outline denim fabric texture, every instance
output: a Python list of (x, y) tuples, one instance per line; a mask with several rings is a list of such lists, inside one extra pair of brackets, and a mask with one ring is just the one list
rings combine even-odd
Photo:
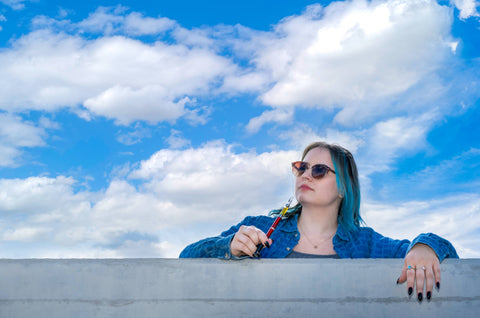
[[(456, 251), (450, 242), (432, 233), (421, 234), (412, 241), (406, 240), (397, 240), (385, 237), (368, 227), (359, 227), (355, 233), (347, 233), (340, 224), (333, 239), (334, 251), (342, 258), (403, 258), (414, 245), (418, 243), (426, 244), (434, 250), (441, 261), (446, 258), (458, 258)], [(249, 226), (253, 225), (266, 233), (276, 217), (264, 216), (256, 216), (254, 217), (246, 217), (243, 221), (217, 236), (204, 239), (189, 245), (181, 252), (180, 258), (206, 258), (239, 259), (246, 257), (237, 258), (230, 253), (230, 243), (236, 233), (242, 225)], [(298, 243), (300, 235), (297, 225), (298, 213), (286, 219), (281, 220), (276, 229), (271, 236), (273, 243), (269, 248), (264, 248), (261, 252), (261, 258), (284, 258), (291, 253), (293, 249)]]

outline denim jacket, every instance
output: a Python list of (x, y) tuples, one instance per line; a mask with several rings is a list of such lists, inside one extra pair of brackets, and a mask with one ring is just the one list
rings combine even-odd
[[(412, 241), (406, 240), (397, 240), (385, 237), (368, 227), (359, 227), (355, 233), (348, 233), (339, 223), (333, 242), (334, 249), (340, 258), (403, 258), (415, 244), (422, 243), (432, 247), (441, 262), (445, 258), (458, 258), (456, 251), (450, 242), (432, 233), (421, 234)], [(180, 258), (207, 258), (240, 259), (231, 254), (230, 243), (236, 233), (242, 225), (249, 226), (253, 225), (266, 233), (276, 217), (264, 216), (246, 217), (243, 221), (217, 236), (204, 239), (189, 245), (181, 252)], [(262, 250), (260, 256), (264, 258), (284, 258), (290, 254), (299, 241), (300, 235), (297, 225), (299, 213), (281, 221), (271, 236), (273, 243), (270, 247)]]

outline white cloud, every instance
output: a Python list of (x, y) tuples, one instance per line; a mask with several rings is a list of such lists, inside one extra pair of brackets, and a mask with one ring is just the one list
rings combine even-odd
[(293, 109), (275, 109), (273, 110), (263, 112), (260, 116), (252, 118), (247, 125), (246, 129), (248, 133), (254, 133), (258, 132), (261, 127), (267, 123), (272, 122), (283, 124), (287, 123), (292, 122), (293, 116)]
[(181, 131), (176, 130), (172, 129), (170, 133), (171, 133), (169, 137), (166, 138), (167, 143), (169, 144), (170, 148), (175, 149), (179, 149), (184, 148), (191, 145), (190, 141), (184, 138)]
[[(217, 231), (240, 221), (245, 215), (264, 214), (270, 209), (280, 206), (291, 194), (293, 189), (289, 164), (298, 154), (294, 152), (279, 151), (257, 154), (253, 152), (234, 153), (232, 147), (219, 142), (184, 150), (161, 150), (139, 165), (137, 169), (130, 172), (130, 182), (120, 176), (111, 182), (106, 190), (94, 193), (74, 191), (77, 183), (74, 179), (65, 177), (50, 178), (46, 177), (33, 177), (25, 179), (0, 179), (0, 213), (3, 217), (0, 223), (0, 233), (3, 257), (177, 257), (181, 248), (191, 240), (197, 239), (213, 230)], [(34, 242), (38, 248), (30, 253), (29, 247)], [(19, 244), (26, 247), (18, 252)], [(131, 178), (139, 178), (132, 182)]]
[(416, 149), (421, 148), (424, 146), (426, 131), (429, 128), (421, 124), (425, 122), (416, 123), (410, 118), (394, 118), (386, 121), (377, 123), (374, 127), (372, 132), (373, 136), (371, 141), (373, 142), (372, 148), (376, 151), (379, 150), (388, 151), (392, 156), (398, 149)]
[(32, 0), (0, 0), (0, 3), (2, 3), (8, 6), (15, 10), (21, 10), (25, 8), (25, 2), (29, 2)]
[[(428, 152), (431, 147), (427, 140), (428, 133), (438, 120), (440, 115), (435, 111), (416, 116), (409, 117), (405, 116), (388, 118), (378, 122), (369, 127), (353, 129), (336, 129), (323, 126), (312, 126), (297, 123), (287, 130), (279, 133), (278, 137), (289, 142), (300, 152), (310, 143), (316, 141), (324, 141), (341, 145), (353, 153), (363, 179), (374, 173), (387, 171), (391, 169), (397, 158), (422, 152)], [(368, 179), (361, 182), (369, 182)]]
[[(12, 48), (0, 52), (0, 67), (2, 71), (0, 82), (0, 104), (3, 109), (13, 112), (29, 110), (55, 111), (66, 106), (81, 114), (83, 106), (92, 114), (114, 119), (117, 123), (126, 125), (139, 120), (154, 123), (162, 121), (172, 121), (182, 116), (197, 123), (205, 122), (205, 118), (198, 113), (206, 113), (204, 109), (197, 111), (192, 97), (208, 94), (221, 78), (232, 71), (236, 67), (226, 58), (220, 56), (211, 50), (199, 47), (189, 47), (180, 43), (174, 44), (158, 41), (150, 44), (120, 35), (116, 36), (91, 39), (80, 34), (72, 35), (43, 28), (26, 35), (13, 42)], [(109, 14), (108, 18), (119, 17), (118, 24), (131, 31), (134, 25), (143, 32), (160, 32), (159, 27), (152, 26), (152, 20), (137, 14), (117, 15)], [(107, 24), (104, 20), (91, 22), (91, 17), (86, 20), (89, 26)], [(63, 29), (68, 29), (68, 22), (64, 22)], [(188, 109), (184, 109), (187, 102), (191, 103)], [(128, 31), (137, 35), (142, 32)], [(81, 117), (88, 118), (88, 114), (84, 113)]]
[(477, 7), (480, 7), (480, 3), (478, 1), (474, 0), (451, 0), (451, 1), (457, 8), (460, 11), (459, 16), (462, 19), (467, 19), (471, 17), (476, 17), (480, 16), (479, 11), (478, 13)]
[(137, 12), (128, 13), (129, 8), (119, 5), (115, 7), (104, 7), (100, 6), (96, 11), (92, 13), (85, 19), (77, 23), (65, 19), (69, 13), (67, 10), (60, 8), (58, 15), (60, 19), (56, 19), (41, 15), (35, 17), (32, 21), (32, 25), (38, 29), (43, 29), (47, 28), (72, 32), (101, 34), (109, 36), (118, 35), (136, 36), (153, 35), (159, 35), (178, 27), (177, 22), (164, 17), (153, 18), (144, 16)]
[(120, 234), (137, 231), (144, 232), (151, 232), (161, 230), (171, 225), (168, 222), (167, 216), (161, 209), (163, 202), (152, 193), (139, 191), (135, 187), (123, 180), (114, 180), (110, 184), (107, 190), (93, 208), (91, 220), (96, 227), (101, 228), (103, 232), (96, 232), (98, 237), (104, 240), (111, 239)]
[(320, 140), (341, 145), (348, 149), (354, 154), (358, 154), (357, 161), (361, 161), (365, 159), (365, 163), (369, 162), (372, 170), (366, 166), (364, 167), (370, 172), (366, 173), (387, 169), (394, 159), (405, 154), (415, 153), (420, 150), (428, 149), (427, 134), (438, 118), (437, 112), (430, 112), (418, 117), (395, 117), (383, 120), (376, 123), (370, 127), (350, 130), (339, 130), (331, 128), (313, 128), (307, 125), (297, 124), (289, 130), (281, 133), (279, 137), (292, 143), (296, 149), (302, 149), (311, 142)]
[(357, 157), (357, 161), (362, 162), (363, 174), (368, 175), (374, 172), (389, 170), (390, 166), (395, 159), (403, 155), (416, 153), (418, 150), (425, 151), (428, 147), (427, 134), (438, 117), (433, 111), (432, 113), (426, 113), (422, 116), (413, 118), (409, 117), (397, 117), (378, 122), (373, 126), (363, 132), (364, 143), (365, 147), (362, 151), (361, 156)]
[(39, 126), (46, 129), (60, 129), (61, 127), (61, 125), (57, 122), (53, 121), (50, 119), (46, 117), (42, 116), (39, 120)]
[(86, 19), (75, 25), (75, 27), (84, 32), (95, 32), (108, 35), (117, 34), (125, 34), (133, 36), (146, 35), (153, 35), (160, 34), (176, 26), (176, 22), (167, 18), (158, 18), (144, 17), (141, 13), (135, 12), (125, 14), (128, 8), (120, 6), (115, 7), (100, 7)]
[(211, 35), (208, 29), (194, 29), (190, 30), (179, 26), (172, 30), (172, 34), (175, 39), (181, 43), (190, 46), (208, 48), (215, 48), (215, 40), (211, 38)]
[[(473, 148), (445, 160), (435, 163), (430, 164), (423, 169), (415, 171), (404, 172), (401, 178), (397, 177), (393, 182), (395, 184), (382, 187), (377, 194), (383, 197), (395, 197), (395, 194), (399, 194), (411, 193), (411, 195), (426, 197), (434, 197), (443, 196), (460, 193), (468, 193), (475, 189), (480, 187), (480, 181), (476, 172), (480, 167), (480, 149)], [(426, 158), (430, 155), (427, 153)], [(387, 180), (383, 181), (388, 184)]]
[(132, 131), (126, 132), (122, 132), (118, 135), (117, 140), (118, 141), (126, 145), (133, 145), (139, 143), (145, 138), (151, 137), (151, 130), (142, 126), (140, 123), (137, 123), (133, 129)]
[[(222, 143), (209, 143), (198, 149), (174, 150), (162, 150), (153, 155), (149, 160), (142, 161), (140, 167), (131, 173), (130, 178), (146, 180), (145, 188), (155, 193), (158, 198), (171, 200), (176, 207), (190, 206), (193, 202), (201, 206), (207, 205), (211, 214), (221, 218), (229, 211), (240, 211), (244, 207), (250, 206), (255, 202), (270, 202), (275, 203), (281, 195), (288, 196), (294, 186), (289, 184), (291, 171), (288, 163), (294, 160), (299, 155), (294, 152), (279, 151), (259, 154), (249, 152), (245, 153), (235, 154), (231, 146), (227, 146)], [(214, 206), (209, 206), (214, 200)]]
[[(112, 181), (106, 190), (94, 193), (75, 191), (76, 181), (66, 177), (49, 178), (45, 177), (33, 177), (25, 179), (0, 179), (0, 232), (2, 257), (177, 257), (181, 249), (192, 241), (216, 234), (241, 220), (244, 216), (264, 214), (270, 209), (280, 206), (293, 192), (293, 181), (288, 163), (299, 156), (298, 152), (277, 151), (261, 153), (249, 152), (235, 153), (232, 147), (220, 142), (183, 150), (160, 150), (149, 159), (141, 162), (137, 169), (131, 170), (130, 179), (118, 178)], [(362, 206), (362, 213), (368, 224), (382, 234), (396, 238), (411, 238), (422, 232), (434, 232), (452, 241), (462, 257), (480, 257), (477, 251), (480, 243), (475, 237), (478, 231), (480, 199), (477, 194), (449, 195), (439, 200), (406, 202), (394, 205), (376, 201), (365, 202)]]
[(49, 228), (45, 228), (37, 227), (39, 228), (31, 227), (20, 227), (13, 230), (8, 230), (3, 234), (2, 239), (6, 241), (28, 242), (32, 242), (38, 240), (42, 240), (46, 238), (48, 234), (52, 230)]
[[(251, 39), (238, 41), (249, 48), (256, 70), (243, 79), (241, 75), (235, 79), (235, 83), (243, 83), (246, 90), (251, 90), (249, 83), (251, 78), (270, 80), (271, 88), (261, 94), (260, 98), (264, 104), (278, 108), (296, 106), (340, 109), (343, 113), (334, 120), (343, 124), (354, 122), (388, 112), (388, 108), (394, 108), (392, 100), (430, 78), (452, 54), (450, 29), (452, 21), (448, 7), (441, 6), (435, 1), (392, 0), (388, 1), (356, 1), (334, 2), (324, 8), (317, 5), (309, 6), (303, 15), (286, 18), (276, 25), (274, 32), (254, 33)], [(420, 107), (428, 109), (431, 104), (411, 105), (409, 110), (418, 112)], [(262, 87), (261, 80), (256, 80), (254, 85)]]
[(183, 99), (176, 103), (172, 102), (172, 98), (168, 98), (168, 92), (164, 87), (158, 86), (149, 86), (143, 87), (137, 90), (130, 87), (115, 86), (106, 90), (99, 95), (95, 97), (87, 99), (84, 103), (85, 107), (95, 114), (116, 119), (116, 123), (127, 125), (134, 120), (139, 120), (148, 121), (152, 123), (163, 121), (174, 120), (182, 116), (184, 112), (184, 106), (188, 99)]
[(362, 214), (368, 226), (372, 227), (381, 234), (394, 238), (406, 238), (411, 240), (417, 235), (421, 233), (432, 232), (449, 240), (455, 247), (460, 257), (467, 258), (476, 258), (480, 257), (479, 247), (480, 243), (478, 235), (480, 220), (480, 197), (476, 194), (464, 194), (448, 196), (438, 200), (422, 201), (408, 201), (395, 205), (378, 202), (367, 202), (362, 205)]
[[(182, 118), (184, 119), (193, 126), (202, 125), (206, 124), (210, 120), (210, 116), (213, 111), (213, 107), (209, 106), (197, 106), (196, 100), (191, 100), (189, 99), (184, 101), (189, 102), (184, 105), (188, 107), (185, 110), (184, 116)], [(193, 105), (193, 108), (188, 106)]]
[(72, 187), (76, 182), (72, 178), (60, 177), (55, 178), (39, 177), (32, 177), (24, 179), (0, 179), (0, 210), (4, 216), (18, 216), (22, 215), (27, 216), (29, 215), (37, 217), (41, 215), (44, 220), (51, 220), (61, 218), (63, 213), (72, 213), (79, 202), (83, 202), (86, 199), (81, 195), (74, 195)]
[(289, 164), (298, 154), (292, 152), (276, 152), (257, 154), (251, 152), (235, 154), (231, 148), (221, 143), (214, 143), (198, 148), (191, 148), (183, 150), (160, 150), (149, 159), (141, 162), (140, 166), (130, 174), (129, 178), (144, 181), (138, 190), (124, 180), (113, 181), (103, 198), (94, 206), (96, 218), (95, 224), (104, 224), (109, 227), (115, 227), (132, 231), (136, 230), (169, 232), (172, 227), (189, 227), (198, 223), (232, 224), (249, 214), (259, 214), (266, 213), (268, 209), (281, 205), (292, 192), (291, 175)]
[(320, 141), (324, 141), (329, 143), (341, 145), (347, 149), (355, 155), (361, 149), (368, 145), (368, 141), (365, 141), (365, 131), (348, 131), (344, 130), (340, 131), (335, 129), (328, 128), (317, 131), (305, 124), (295, 124), (294, 127), (279, 134), (279, 138), (289, 141), (300, 154), (306, 146), (313, 142)]
[[(287, 109), (282, 112), (278, 108), (298, 106), (340, 109), (334, 121), (346, 125), (355, 125), (370, 118), (387, 114), (393, 108), (415, 112), (431, 107), (432, 102), (412, 105), (398, 102), (399, 95), (427, 81), (450, 56), (453, 41), (450, 35), (451, 17), (448, 7), (438, 5), (435, 1), (405, 0), (375, 2), (360, 1), (335, 2), (324, 8), (317, 5), (309, 6), (302, 15), (289, 17), (278, 23), (273, 32), (260, 32), (240, 26), (221, 26), (189, 30), (166, 18), (150, 18), (121, 6), (107, 8), (101, 7), (78, 23), (41, 17), (34, 20), (35, 31), (13, 42), (13, 47), (0, 53), (0, 66), (4, 75), (0, 81), (0, 106), (9, 111), (19, 111), (30, 109), (54, 111), (67, 106), (87, 120), (93, 115), (106, 116), (125, 126), (136, 121), (162, 122), (180, 118), (193, 119), (192, 124), (205, 124), (207, 116), (196, 116), (201, 112), (195, 103), (186, 110), (185, 101), (195, 102), (195, 97), (221, 94), (256, 93), (265, 104), (277, 108), (251, 120), (247, 127), (250, 132), (258, 131), (263, 124), (274, 121), (285, 121)], [(133, 38), (142, 35), (158, 35), (160, 39), (167, 32), (175, 41), (144, 43)], [(245, 66), (241, 67), (219, 53), (225, 48), (232, 50), (234, 57), (246, 61)], [(414, 92), (419, 101), (432, 88), (425, 86), (423, 90)], [(87, 36), (92, 32), (102, 35), (93, 39)]]
[(271, 81), (270, 76), (265, 72), (261, 72), (252, 71), (244, 73), (238, 74), (233, 74), (224, 78), (222, 88), (218, 91), (223, 92), (230, 94), (235, 94), (239, 92), (247, 92), (256, 93), (264, 91), (268, 89), (268, 85)]
[(0, 166), (7, 166), (11, 167), (19, 165), (19, 161), (22, 153), (22, 148), (29, 147), (38, 147), (45, 146), (44, 138), (46, 137), (46, 132), (43, 128), (35, 126), (34, 123), (24, 122), (20, 117), (4, 113), (0, 113)]
[[(209, 143), (194, 149), (180, 131), (172, 130), (166, 140), (172, 149), (159, 151), (133, 168), (128, 164), (115, 171), (115, 178), (103, 192), (75, 192), (77, 184), (71, 177), (35, 177), (24, 179), (0, 179), (0, 242), (2, 254), (20, 257), (100, 257), (175, 256), (186, 243), (238, 222), (243, 216), (261, 214), (283, 203), (293, 191), (289, 162), (297, 159), (305, 144), (318, 139), (341, 144), (355, 153), (364, 176), (389, 168), (395, 158), (412, 151), (422, 151), (428, 147), (427, 134), (438, 118), (430, 107), (440, 107), (432, 96), (444, 96), (440, 82), (425, 84), (451, 53), (450, 20), (448, 9), (430, 1), (400, 1), (356, 1), (334, 3), (325, 8), (310, 6), (304, 14), (282, 20), (272, 32), (257, 32), (240, 27), (187, 30), (164, 18), (149, 18), (137, 13), (128, 14), (126, 8), (99, 9), (79, 24), (39, 17), (34, 24), (40, 29), (13, 41), (12, 46), (0, 52), (0, 106), (13, 113), (32, 109), (52, 112), (67, 106), (87, 120), (96, 115), (110, 118), (123, 126), (138, 121), (152, 122), (186, 120), (193, 125), (207, 123), (213, 107), (199, 104), (195, 97), (220, 93), (263, 92), (262, 101), (274, 108), (251, 120), (246, 128), (253, 133), (268, 122), (289, 122), (293, 117), (293, 105), (341, 109), (335, 118), (336, 123), (353, 123), (351, 130), (339, 130), (327, 125), (314, 129), (299, 123), (278, 137), (290, 141), (297, 151), (239, 152), (222, 142)], [(450, 222), (458, 228), (464, 227), (461, 218), (451, 218), (457, 211), (454, 201), (462, 202), (462, 218), (470, 220), (468, 231), (476, 231), (472, 224), (478, 224), (478, 196), (450, 196), (443, 201), (409, 202), (396, 207), (380, 202), (367, 202), (365, 209), (369, 224), (384, 234), (411, 238), (415, 231), (435, 230), (444, 222)], [(35, 125), (13, 115), (0, 113), (0, 166), (14, 166), (24, 147), (45, 146), (45, 129), (58, 129), (60, 125), (44, 117)], [(475, 235), (457, 233), (455, 237), (451, 226), (439, 233), (455, 240), (465, 255), (476, 255), (478, 240), (467, 241)], [(132, 145), (151, 133), (137, 122), (132, 131), (118, 135), (119, 142)], [(220, 45), (232, 46), (237, 57), (250, 59), (247, 69), (240, 69), (229, 59), (218, 55)], [(177, 42), (144, 43), (131, 37), (143, 35), (160, 35), (168, 31)], [(37, 242), (42, 248), (15, 251), (15, 243)], [(392, 211), (400, 216), (380, 221), (382, 211)], [(365, 119), (381, 114), (388, 117), (373, 123)], [(82, 32), (102, 33), (101, 37), (90, 37)], [(229, 32), (236, 32), (237, 40), (227, 39)], [(403, 92), (406, 99), (400, 103), (396, 98)], [(425, 219), (418, 218), (412, 211), (427, 215)], [(432, 214), (435, 209), (441, 209), (438, 219)], [(3, 248), (12, 242), (10, 253)], [(426, 176), (437, 171), (423, 171)]]
[(44, 131), (36, 127), (31, 123), (23, 122), (21, 118), (13, 115), (5, 114), (0, 114), (0, 136), (2, 136), (2, 139), (12, 144), (16, 145), (20, 147), (28, 147), (41, 146), (45, 144), (42, 138), (44, 134)]

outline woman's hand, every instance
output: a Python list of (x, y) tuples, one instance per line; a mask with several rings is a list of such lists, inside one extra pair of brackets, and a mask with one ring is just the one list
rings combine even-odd
[(423, 298), (424, 286), (425, 286), (427, 299), (431, 298), (434, 283), (438, 290), (440, 287), (440, 262), (434, 250), (427, 245), (419, 243), (417, 243), (406, 255), (403, 268), (400, 276), (397, 282), (398, 284), (407, 281), (408, 294), (411, 295), (414, 289), (414, 285), (416, 285), (417, 297), (420, 302)]
[(253, 254), (256, 252), (257, 246), (260, 243), (269, 248), (269, 244), (272, 244), (272, 240), (267, 238), (265, 233), (259, 229), (253, 226), (241, 226), (239, 230), (235, 235), (230, 245), (231, 252), (234, 256), (238, 257), (247, 255), (253, 258)]

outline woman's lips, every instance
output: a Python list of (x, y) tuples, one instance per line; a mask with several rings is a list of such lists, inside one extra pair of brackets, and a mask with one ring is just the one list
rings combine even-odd
[(304, 184), (300, 186), (299, 189), (302, 190), (313, 190), (312, 188), (307, 185)]

